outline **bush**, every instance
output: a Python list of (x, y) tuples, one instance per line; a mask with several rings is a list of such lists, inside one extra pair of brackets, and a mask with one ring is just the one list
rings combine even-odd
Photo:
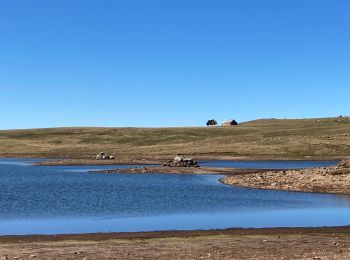
[(217, 121), (213, 119), (209, 120), (208, 120), (206, 124), (208, 126), (216, 126), (217, 125)]

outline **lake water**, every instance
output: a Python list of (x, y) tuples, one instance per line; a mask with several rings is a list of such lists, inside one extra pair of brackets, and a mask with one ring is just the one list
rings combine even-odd
[[(88, 170), (129, 167), (135, 166), (45, 166), (39, 167), (30, 165), (36, 160), (10, 159), (0, 159), (0, 235), (31, 234), (54, 234), (77, 233), (169, 230), (182, 230), (211, 229), (237, 227), (276, 227), (329, 226), (350, 225), (350, 197), (346, 196), (278, 191), (270, 191), (226, 186), (217, 181), (222, 176), (214, 175), (137, 174), (98, 174), (88, 173)], [(276, 162), (262, 162), (255, 162), (239, 162), (243, 167), (260, 168), (264, 166), (274, 168), (292, 168), (300, 166), (300, 162)], [(227, 167), (236, 164), (231, 162), (216, 162), (210, 161), (209, 165)], [(308, 167), (329, 165), (336, 162), (307, 162)]]
[(200, 165), (208, 167), (225, 167), (229, 168), (256, 169), (299, 169), (316, 167), (320, 167), (332, 165), (336, 165), (340, 161), (305, 161), (301, 160), (297, 161), (285, 161), (271, 160), (267, 161), (263, 160), (251, 161), (234, 161), (216, 160), (214, 161), (204, 161), (200, 162)]

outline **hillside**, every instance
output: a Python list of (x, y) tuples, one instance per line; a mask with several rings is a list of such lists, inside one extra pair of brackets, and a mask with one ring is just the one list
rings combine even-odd
[(346, 117), (342, 118), (311, 119), (269, 119), (246, 122), (234, 127), (217, 127), (209, 128), (205, 127), (187, 128), (60, 128), (44, 129), (12, 130), (0, 131), (0, 157), (45, 157), (68, 158), (93, 158), (99, 151), (104, 151), (122, 158), (143, 158), (158, 157), (162, 158), (169, 157), (179, 153), (192, 155), (204, 158), (243, 157), (258, 158), (298, 159), (317, 158), (321, 159), (332, 158), (341, 158), (350, 155), (350, 119)]

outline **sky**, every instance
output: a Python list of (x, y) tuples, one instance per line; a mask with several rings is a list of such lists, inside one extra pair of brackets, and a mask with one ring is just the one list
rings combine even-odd
[(82, 126), (143, 127), (182, 126), (202, 126), (212, 117), (219, 122), (233, 118), (239, 122), (263, 118), (302, 118), (350, 115), (350, 1), (346, 0), (182, 0), (130, 0), (126, 1), (110, 0), (0, 0), (0, 129)]

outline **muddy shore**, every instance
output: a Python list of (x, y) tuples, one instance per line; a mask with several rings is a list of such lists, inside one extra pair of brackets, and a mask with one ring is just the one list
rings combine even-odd
[(350, 259), (350, 227), (333, 227), (331, 228), (301, 228), (247, 229), (236, 229), (201, 231), (179, 231), (132, 233), (86, 234), (78, 235), (38, 236), (14, 236), (0, 237), (0, 259), (103, 259), (226, 259)]

